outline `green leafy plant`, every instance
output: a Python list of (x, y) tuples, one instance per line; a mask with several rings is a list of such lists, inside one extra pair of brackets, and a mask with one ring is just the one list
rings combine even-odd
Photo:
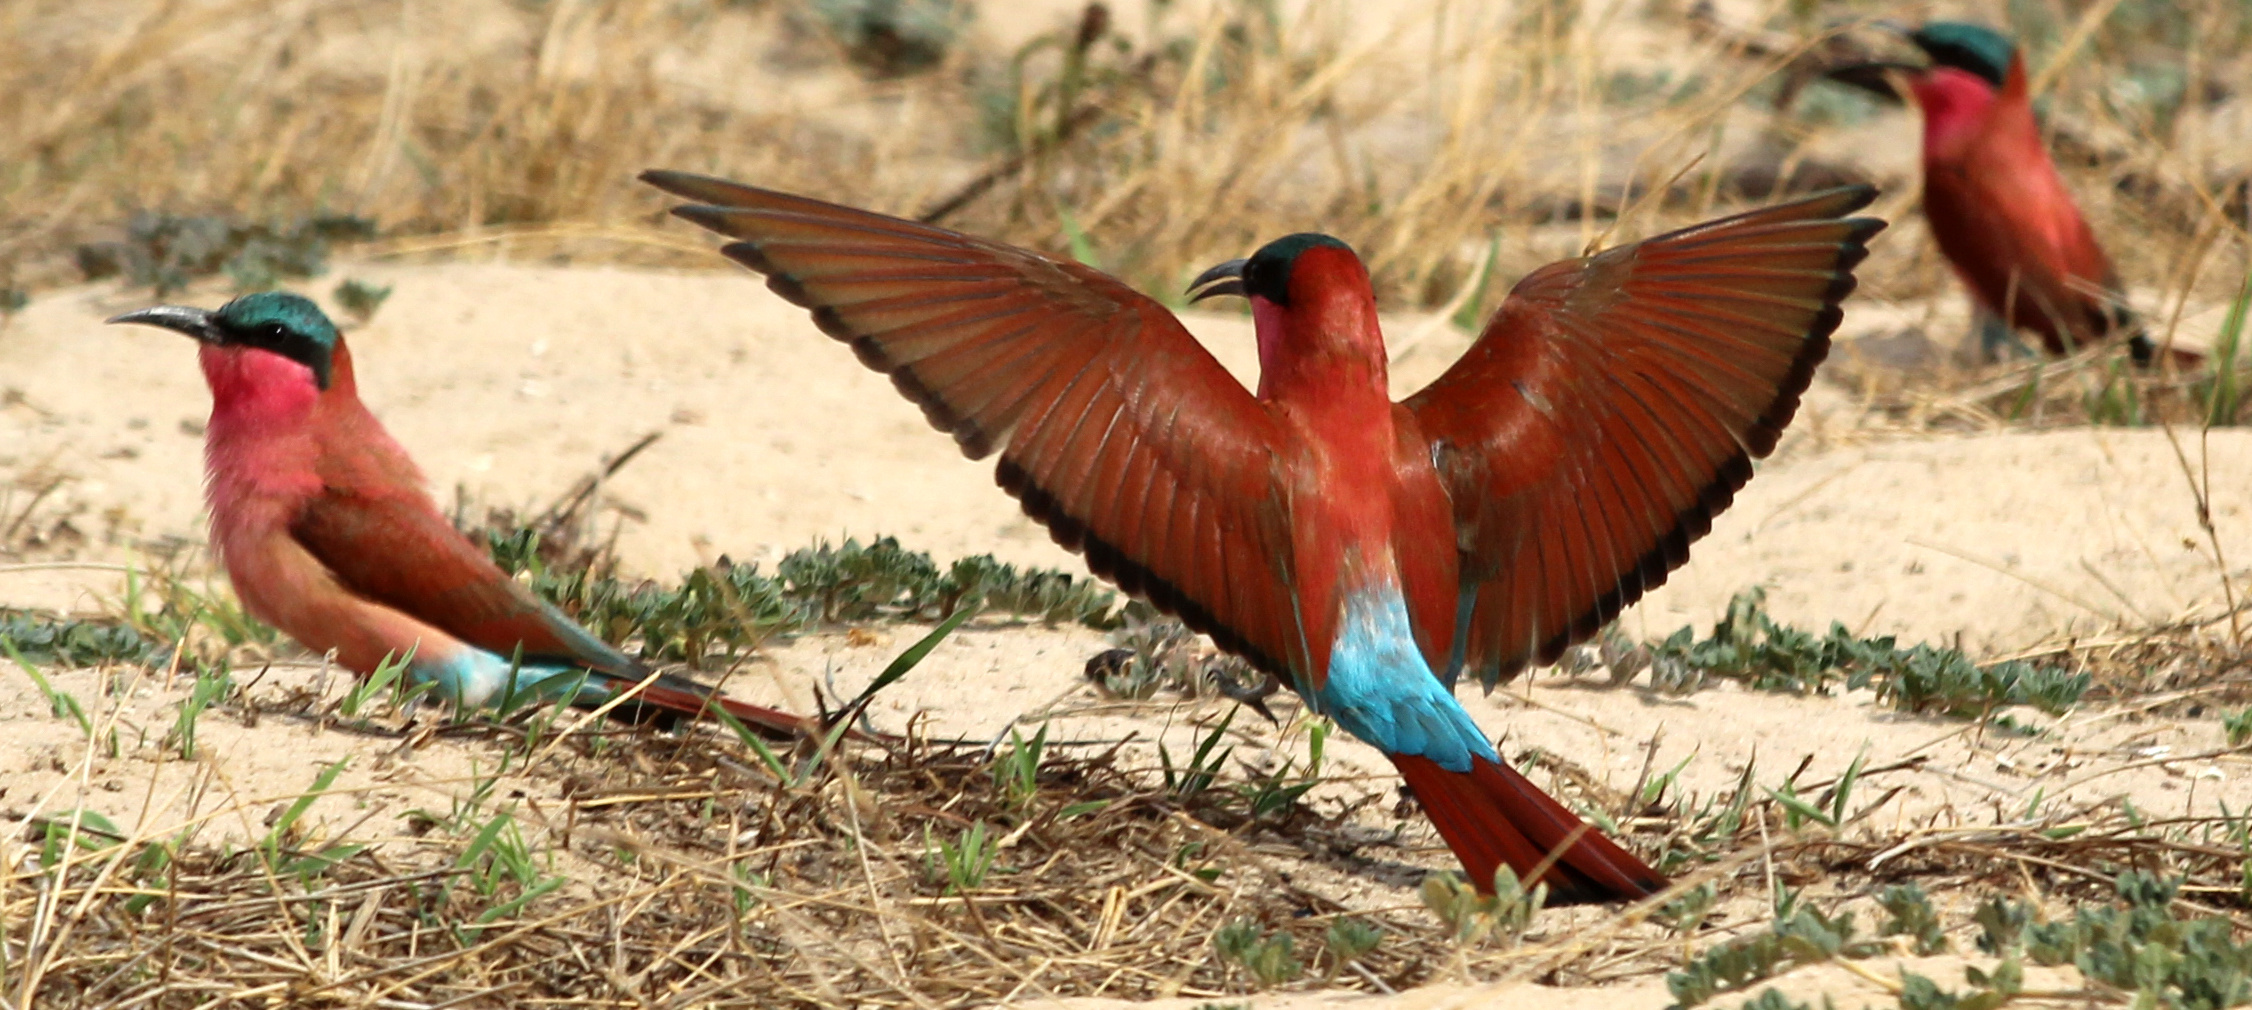
[(637, 640), (640, 657), (651, 662), (680, 661), (699, 667), (728, 662), (773, 637), (826, 625), (883, 620), (939, 622), (963, 611), (1111, 628), (1116, 595), (1099, 584), (1054, 570), (1017, 568), (984, 555), (961, 559), (942, 571), (927, 553), (906, 550), (892, 537), (820, 545), (791, 552), (767, 576), (754, 564), (721, 563), (688, 571), (677, 588), (619, 580), (606, 574), (599, 553), (576, 550), (504, 515), (501, 524), (476, 530), (497, 564), (511, 574), (530, 573), (530, 588), (609, 642)]
[(1451, 872), (1427, 874), (1418, 891), (1424, 905), (1448, 925), (1456, 941), (1467, 946), (1492, 942), (1514, 944), (1528, 928), (1546, 900), (1547, 886), (1544, 882), (1526, 890), (1512, 868), (1504, 864), (1496, 870), (1492, 894), (1481, 894), (1463, 878)]
[(204, 712), (232, 692), (235, 687), (225, 667), (220, 666), (199, 671), (191, 687), (189, 697), (179, 704), (173, 727), (166, 737), (165, 745), (176, 747), (179, 758), (192, 761), (197, 755), (197, 727)]
[(1272, 987), (1296, 980), (1305, 974), (1305, 966), (1296, 956), (1294, 938), (1285, 930), (1269, 935), (1254, 921), (1240, 918), (1214, 933), (1214, 948), (1222, 960), (1241, 966), (1265, 987)]
[(1949, 944), (1936, 912), (1919, 885), (1910, 883), (1888, 887), (1879, 893), (1878, 902), (1888, 915), (1878, 928), (1878, 936), (1908, 936), (1915, 954), (1926, 956), (1941, 953), (1948, 949)]
[(1981, 948), (2007, 955), (2021, 950), (2026, 959), (2041, 965), (2072, 965), (2087, 979), (2135, 996), (2134, 1005), (2192, 1010), (2218, 1010), (2252, 1001), (2252, 942), (2238, 942), (2233, 923), (2225, 916), (2176, 917), (2173, 907), (2183, 881), (2129, 869), (2115, 878), (2117, 904), (2077, 906), (2070, 918), (2042, 922), (2035, 909), (1997, 900), (1980, 909)]
[(1347, 964), (1374, 951), (1382, 941), (1384, 933), (1381, 927), (1358, 918), (1339, 916), (1331, 921), (1324, 934), (1324, 948), (1331, 958), (1330, 976), (1334, 978)]
[(372, 239), (376, 231), (373, 221), (349, 215), (321, 214), (264, 222), (141, 211), (127, 219), (122, 240), (81, 245), (76, 251), (78, 266), (88, 281), (121, 275), (133, 286), (153, 288), (158, 298), (181, 289), (198, 278), (225, 272), (242, 291), (271, 289), (283, 277), (313, 277), (326, 271), (327, 258), (334, 243)]
[(1901, 649), (1890, 636), (1861, 638), (1836, 622), (1821, 636), (1775, 621), (1764, 609), (1764, 590), (1756, 587), (1737, 594), (1708, 638), (1700, 639), (1686, 626), (1653, 647), (1653, 683), (1664, 691), (1689, 692), (1713, 677), (1739, 681), (1756, 690), (1801, 694), (1826, 694), (1836, 689), (1871, 689), (1897, 710), (1984, 719), (2002, 708), (2025, 704), (2055, 715), (2072, 708), (2093, 683), (2091, 675), (2019, 661), (1979, 665), (1957, 650), (1921, 644)]
[(1866, 957), (1882, 952), (1882, 944), (1856, 939), (1851, 913), (1826, 916), (1810, 905), (1801, 904), (1791, 891), (1778, 895), (1776, 919), (1766, 932), (1714, 947), (1689, 960), (1681, 970), (1667, 974), (1666, 983), (1676, 1008), (1697, 1007), (1723, 994), (1774, 976), (1788, 968), (1846, 957)]
[(355, 278), (344, 278), (333, 291), (332, 298), (343, 311), (357, 321), (364, 323), (373, 317), (394, 290), (391, 286), (380, 286)]
[(28, 662), (49, 666), (84, 667), (106, 664), (158, 665), (169, 651), (163, 643), (145, 636), (133, 627), (112, 620), (59, 617), (0, 608), (0, 640), (8, 643)]
[(1675, 934), (1685, 937), (1695, 933), (1711, 915), (1717, 906), (1717, 892), (1710, 881), (1699, 884), (1661, 907), (1653, 917), (1671, 928)]

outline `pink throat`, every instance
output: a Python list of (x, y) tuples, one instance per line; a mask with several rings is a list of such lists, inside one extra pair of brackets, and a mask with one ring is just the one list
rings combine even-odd
[(213, 419), (258, 428), (276, 425), (294, 428), (308, 414), (321, 395), (313, 371), (310, 367), (268, 351), (254, 348), (205, 345), (200, 348), (199, 360), (213, 396)]
[(1286, 325), (1284, 308), (1264, 298), (1252, 297), (1251, 301), (1260, 367), (1258, 396), (1265, 398), (1272, 395), (1274, 384), (1284, 366), (1282, 345)]
[(1971, 73), (1950, 67), (1936, 67), (1918, 76), (1913, 86), (1924, 117), (1924, 151), (1927, 158), (1948, 156), (1963, 149), (1985, 131), (1989, 116), (1999, 94), (1991, 83)]

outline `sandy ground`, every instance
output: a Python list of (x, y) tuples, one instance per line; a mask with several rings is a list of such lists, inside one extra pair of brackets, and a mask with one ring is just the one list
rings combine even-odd
[[(365, 397), (441, 488), (485, 504), (542, 506), (601, 460), (651, 430), (664, 437), (606, 487), (627, 570), (663, 577), (721, 554), (764, 562), (817, 539), (890, 533), (943, 559), (970, 553), (1077, 568), (993, 486), (988, 466), (965, 461), (896, 394), (749, 277), (463, 264), (429, 267), (358, 263), (338, 271), (397, 288), (373, 323), (351, 333)], [(1774, 612), (1792, 622), (1955, 642), (1988, 656), (2064, 635), (2090, 636), (2219, 607), (2220, 585), (2174, 450), (2159, 431), (2081, 430), (1952, 438), (1878, 439), (1859, 431), (1851, 395), (1819, 382), (1802, 421), (1669, 585), (1627, 614), (1624, 627), (1643, 637), (1711, 621), (1739, 589), (1765, 585)], [(1771, 782), (1811, 755), (1810, 776), (1828, 778), (1865, 751), (1874, 765), (1922, 755), (1925, 764), (1879, 777), (1906, 790), (1887, 816), (1981, 823), (2037, 794), (2059, 804), (2127, 793), (2154, 814), (2252, 806), (2252, 761), (2223, 754), (2217, 719), (2151, 720), (2124, 711), (2078, 711), (2038, 739), (1982, 737), (1958, 722), (1900, 715), (1863, 696), (1793, 698), (1717, 687), (1686, 698), (1549, 675), (1465, 703), (1512, 755), (1533, 746), (1564, 756), (1623, 790), (1646, 765), (1690, 761), (1681, 780), (1696, 793), (1726, 788), (1754, 761)], [(168, 760), (162, 742), (184, 688), (150, 674), (106, 690), (94, 671), (57, 671), (56, 685), (85, 699), (123, 698), (97, 714), (118, 731), (122, 759), (91, 759), (77, 728), (51, 717), (23, 676), (0, 675), (0, 809), (13, 817), (85, 806), (120, 821), (218, 815), (226, 833), (254, 837), (271, 808), (336, 757), (359, 755), (313, 818), (327, 830), (382, 835), (410, 808), (443, 806), (490, 750), (440, 739), (411, 751), (286, 719), (205, 718), (199, 761)], [(86, 539), (71, 552), (82, 562), (134, 561), (151, 544), (200, 541), (200, 424), (209, 404), (186, 339), (98, 322), (147, 300), (103, 287), (50, 293), (0, 328), (0, 482), (70, 477), (41, 515), (66, 517)], [(1057, 737), (1114, 738), (1132, 731), (1179, 746), (1226, 709), (1221, 703), (1122, 705), (1101, 699), (1079, 679), (1083, 661), (1105, 643), (1087, 629), (992, 625), (962, 631), (878, 706), (876, 719), (894, 728), (922, 710), (936, 733), (988, 739), (1025, 715), (1055, 717)], [(904, 627), (859, 636), (807, 635), (763, 654), (730, 682), (741, 696), (810, 708), (815, 690), (854, 692), (917, 634)], [(2239, 476), (2252, 466), (2252, 434), (2232, 430), (2204, 446), (2218, 490), (2213, 516), (2240, 587), (2252, 578), (2252, 511)], [(0, 605), (97, 610), (117, 591), (114, 572), (0, 565)], [(1390, 326), (1396, 344), (1415, 344), (1394, 373), (1403, 392), (1443, 369), (1464, 338), (1407, 318)], [(1243, 317), (1194, 316), (1191, 327), (1245, 378), (1254, 355)], [(1653, 979), (1588, 994), (1542, 990), (1542, 1005), (1664, 1006), (1663, 983)], [(1437, 986), (1386, 1006), (1466, 1006), (1534, 998), (1530, 993)], [(1369, 903), (1413, 900), (1399, 885), (1326, 871), (1308, 877)], [(1244, 718), (1237, 727), (1248, 760), (1300, 753), (1304, 745)], [(1786, 989), (1871, 999), (1867, 985), (1828, 969), (1797, 975)], [(1385, 763), (1359, 744), (1333, 744), (1336, 761), (1372, 776), (1345, 791), (1388, 789)], [(1417, 824), (1397, 857), (1415, 866), (1449, 865), (1435, 838)], [(314, 666), (276, 666), (265, 688), (318, 680)]]

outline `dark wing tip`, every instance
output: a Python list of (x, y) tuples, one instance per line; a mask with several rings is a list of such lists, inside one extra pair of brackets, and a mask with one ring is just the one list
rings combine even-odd
[(1027, 514), (1047, 528), (1057, 544), (1085, 556), (1090, 572), (1113, 582), (1130, 595), (1143, 597), (1160, 611), (1178, 617), (1187, 627), (1210, 636), (1221, 649), (1242, 656), (1256, 669), (1285, 678), (1291, 676), (1285, 665), (1173, 584), (1110, 543), (1105, 542), (1067, 512), (1046, 489), (1042, 488), (1023, 467), (1004, 455), (995, 471), (997, 484), (1018, 501)]
[[(1863, 217), (1840, 219), (1848, 227), (1840, 242), (1831, 280), (1822, 295), (1823, 307), (1811, 318), (1801, 348), (1777, 387), (1775, 396), (1744, 437), (1744, 450), (1730, 458), (1699, 493), (1695, 504), (1677, 514), (1671, 528), (1619, 581), (1567, 627), (1541, 644), (1530, 661), (1544, 666), (1556, 662), (1574, 644), (1587, 639), (1647, 593), (1666, 584), (1671, 571), (1687, 561), (1689, 544), (1709, 531), (1713, 519), (1727, 508), (1754, 473), (1750, 460), (1770, 455), (1796, 412), (1818, 366), (1832, 347), (1832, 337), (1843, 320), (1842, 302), (1858, 287), (1853, 269), (1868, 257), (1867, 241), (1888, 226), (1884, 220)], [(1801, 204), (1837, 200), (1836, 208), (1823, 216), (1836, 216), (1866, 207), (1878, 193), (1872, 185), (1853, 185), (1815, 195)], [(1484, 674), (1489, 688), (1523, 670), (1526, 660), (1496, 665)]]
[(673, 170), (651, 169), (639, 173), (637, 180), (674, 195), (701, 202), (722, 202), (726, 193), (742, 190), (740, 185), (710, 176)]

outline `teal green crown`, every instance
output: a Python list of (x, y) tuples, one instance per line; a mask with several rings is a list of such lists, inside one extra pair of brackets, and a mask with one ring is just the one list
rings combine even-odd
[(1976, 75), (2001, 88), (2014, 52), (2014, 45), (2008, 37), (1990, 27), (1970, 22), (1934, 21), (1925, 24), (1910, 36), (1911, 40), (1930, 57), (1935, 65), (1951, 67)]

